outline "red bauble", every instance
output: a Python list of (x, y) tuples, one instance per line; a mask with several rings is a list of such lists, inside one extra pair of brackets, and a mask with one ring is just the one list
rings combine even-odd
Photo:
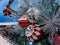
[(53, 45), (60, 45), (60, 34), (58, 37), (57, 35), (55, 42), (54, 41)]
[(35, 25), (29, 25), (27, 28), (25, 33), (27, 38), (31, 41), (33, 42), (37, 42), (41, 39), (43, 38), (43, 32), (40, 27), (39, 27)]
[(29, 24), (30, 26), (30, 22), (28, 20), (26, 15), (23, 15), (23, 17), (22, 15), (18, 21), (19, 25), (23, 28), (26, 28)]

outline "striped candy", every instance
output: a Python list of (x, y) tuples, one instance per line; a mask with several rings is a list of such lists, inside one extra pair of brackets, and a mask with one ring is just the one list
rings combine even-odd
[(43, 32), (40, 27), (39, 27), (35, 25), (33, 26), (34, 25), (29, 25), (27, 28), (25, 33), (27, 38), (31, 41), (34, 42), (36, 42), (43, 38)]

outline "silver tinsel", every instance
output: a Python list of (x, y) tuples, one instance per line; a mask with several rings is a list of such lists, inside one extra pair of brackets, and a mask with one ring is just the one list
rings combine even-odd
[[(36, 8), (40, 10), (40, 15), (38, 16), (37, 23), (40, 25), (45, 25), (41, 27), (45, 33), (45, 34), (49, 33), (49, 34), (48, 38), (50, 43), (52, 43), (54, 40), (57, 34), (58, 30), (60, 27), (60, 6), (59, 8), (55, 0), (51, 1), (53, 0), (18, 0), (18, 4), (20, 8), (19, 7), (19, 11), (18, 11), (21, 15), (26, 14), (26, 11), (30, 8), (32, 8), (30, 7)], [(35, 1), (36, 1), (36, 2), (35, 3)], [(58, 4), (59, 4), (59, 3), (58, 2)], [(15, 15), (15, 14), (14, 13), (14, 15)], [(13, 17), (13, 16), (12, 15), (12, 17)]]

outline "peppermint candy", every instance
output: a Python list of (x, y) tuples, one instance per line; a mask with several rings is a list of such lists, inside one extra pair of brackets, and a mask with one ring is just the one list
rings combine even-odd
[(39, 27), (35, 25), (29, 25), (26, 30), (25, 33), (26, 36), (30, 41), (35, 42), (36, 42), (43, 38), (43, 32), (40, 27)]

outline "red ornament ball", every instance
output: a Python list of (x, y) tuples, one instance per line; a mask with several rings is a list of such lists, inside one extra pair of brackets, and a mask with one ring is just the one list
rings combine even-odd
[(54, 45), (60, 45), (60, 36), (59, 34), (56, 38), (56, 39), (53, 44)]
[(23, 15), (23, 17), (22, 15), (18, 21), (19, 25), (23, 28), (26, 28), (29, 24), (30, 26), (30, 22), (28, 20), (26, 15)]

